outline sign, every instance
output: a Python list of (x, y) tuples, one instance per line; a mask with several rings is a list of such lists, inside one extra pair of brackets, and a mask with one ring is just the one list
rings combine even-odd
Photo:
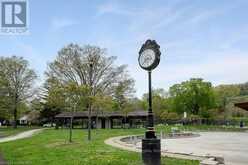
[(28, 4), (27, 0), (0, 0), (1, 25), (0, 30), (0, 34), (5, 35), (14, 35), (27, 34), (28, 32)]

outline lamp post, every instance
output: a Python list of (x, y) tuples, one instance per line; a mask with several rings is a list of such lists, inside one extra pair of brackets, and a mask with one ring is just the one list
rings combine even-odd
[[(91, 112), (92, 111), (91, 107), (92, 109), (91, 104), (91, 98), (89, 99), (88, 108), (88, 139), (90, 142), (91, 138)], [(93, 61), (90, 57), (89, 65), (90, 67), (89, 74), (89, 78), (90, 92), (89, 96), (93, 95), (92, 94), (92, 79), (93, 65)]]
[(161, 47), (155, 42), (157, 41), (154, 40), (147, 40), (142, 46), (139, 52), (139, 57), (138, 59), (140, 67), (145, 70), (148, 71), (148, 87), (149, 91), (148, 100), (149, 106), (148, 111), (148, 115), (147, 120), (148, 118), (147, 124), (147, 128), (144, 139), (142, 139), (142, 155), (143, 163), (146, 165), (160, 165), (161, 163), (161, 148), (160, 139), (157, 138), (155, 133), (154, 124), (154, 117), (152, 109), (152, 84), (151, 76), (152, 70), (156, 68), (158, 65), (160, 61), (160, 57), (161, 53), (159, 48)]
[[(72, 130), (73, 120), (74, 114), (71, 110), (70, 124), (70, 131), (69, 138), (69, 142), (72, 142)], [(73, 108), (74, 108), (74, 107), (73, 106)]]

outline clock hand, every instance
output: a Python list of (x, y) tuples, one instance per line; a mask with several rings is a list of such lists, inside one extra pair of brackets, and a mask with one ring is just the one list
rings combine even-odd
[(145, 58), (145, 59), (142, 64), (143, 66), (145, 64), (148, 59), (149, 58)]

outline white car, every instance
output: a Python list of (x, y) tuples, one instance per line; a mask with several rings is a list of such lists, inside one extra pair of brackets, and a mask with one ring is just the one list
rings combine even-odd
[(42, 125), (44, 126), (42, 127), (55, 127), (57, 125), (54, 123), (47, 123)]

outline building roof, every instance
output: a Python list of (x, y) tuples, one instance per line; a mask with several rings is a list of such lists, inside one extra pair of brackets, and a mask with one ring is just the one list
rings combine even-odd
[[(147, 112), (145, 111), (135, 111), (127, 113), (127, 115), (123, 114), (125, 113), (119, 112), (100, 112), (97, 114), (96, 112), (92, 112), (91, 115), (93, 117), (97, 117), (95, 116), (102, 117), (126, 117), (124, 116), (131, 117), (145, 117), (147, 116)], [(70, 118), (71, 116), (76, 117), (88, 117), (88, 111), (83, 111), (81, 112), (63, 112), (55, 116), (55, 118)]]
[(235, 103), (234, 105), (237, 107), (244, 109), (248, 111), (248, 102), (243, 102), (241, 103)]

